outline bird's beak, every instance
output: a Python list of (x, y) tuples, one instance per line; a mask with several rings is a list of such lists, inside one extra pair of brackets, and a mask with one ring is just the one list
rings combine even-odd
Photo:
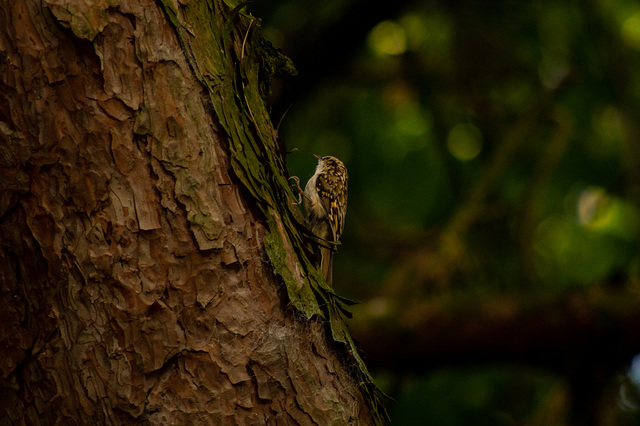
[(311, 154), (319, 160), (323, 160), (321, 159), (323, 158), (314, 153)]

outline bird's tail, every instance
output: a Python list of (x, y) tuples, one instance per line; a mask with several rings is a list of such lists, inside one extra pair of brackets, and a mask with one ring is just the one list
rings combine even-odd
[(328, 286), (332, 288), (332, 278), (333, 260), (333, 256), (334, 250), (331, 248), (320, 247), (321, 261), (321, 269), (325, 277), (325, 280)]

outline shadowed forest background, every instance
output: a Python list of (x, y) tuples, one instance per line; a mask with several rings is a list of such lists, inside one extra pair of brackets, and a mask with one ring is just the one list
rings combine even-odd
[(640, 217), (640, 4), (630, 0), (486, 2), (464, 1), (395, 1), (377, 7), (361, 1), (328, 0), (321, 2), (282, 0), (250, 4), (249, 11), (262, 19), (264, 35), (293, 60), (300, 76), (275, 82), (271, 113), (288, 151), (289, 172), (306, 182), (316, 165), (312, 153), (337, 156), (345, 162), (350, 172), (349, 202), (343, 242), (335, 259), (334, 284), (338, 293), (363, 302), (355, 308), (351, 328), (379, 385), (394, 399), (388, 403), (393, 424), (499, 425), (638, 424), (640, 373), (640, 291), (638, 252)]

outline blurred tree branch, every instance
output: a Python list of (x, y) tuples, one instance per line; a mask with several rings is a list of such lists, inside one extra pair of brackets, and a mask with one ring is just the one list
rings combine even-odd
[(380, 298), (361, 305), (355, 313), (351, 328), (365, 355), (368, 365), (377, 370), (390, 371), (396, 374), (422, 374), (448, 366), (460, 366), (492, 363), (525, 364), (550, 370), (564, 377), (569, 385), (571, 405), (569, 425), (599, 425), (599, 403), (607, 383), (640, 349), (640, 282), (635, 282), (617, 290), (604, 285), (557, 295), (506, 296), (478, 299), (458, 293), (438, 297), (430, 301), (421, 300), (409, 306), (396, 300)]
[(422, 300), (407, 306), (390, 299), (375, 299), (358, 307), (350, 326), (366, 355), (368, 363), (372, 368), (402, 372), (424, 372), (448, 365), (504, 362), (525, 363), (563, 373), (571, 372), (578, 361), (595, 365), (620, 365), (640, 350), (640, 283), (632, 283), (618, 291), (595, 286), (587, 290), (576, 290), (562, 295), (514, 296), (491, 297), (480, 300), (460, 294), (439, 297), (429, 301)]
[(554, 120), (557, 125), (548, 141), (544, 151), (538, 160), (524, 201), (520, 219), (520, 248), (523, 282), (521, 287), (530, 287), (531, 281), (535, 276), (534, 265), (534, 253), (533, 236), (536, 225), (540, 218), (539, 203), (543, 198), (543, 194), (547, 188), (553, 173), (569, 147), (574, 128), (574, 117), (567, 109), (557, 108), (555, 113)]

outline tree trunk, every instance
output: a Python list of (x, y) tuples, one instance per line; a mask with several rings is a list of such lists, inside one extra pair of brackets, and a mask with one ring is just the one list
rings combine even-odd
[(259, 22), (218, 0), (197, 2), (24, 0), (0, 3), (0, 136), (0, 377), (0, 424), (132, 424), (366, 424), (383, 421), (374, 388), (340, 319), (340, 300), (323, 285), (297, 228), (282, 159), (277, 152), (277, 140), (260, 94), (269, 78), (287, 63), (281, 56), (269, 56), (258, 32)]

